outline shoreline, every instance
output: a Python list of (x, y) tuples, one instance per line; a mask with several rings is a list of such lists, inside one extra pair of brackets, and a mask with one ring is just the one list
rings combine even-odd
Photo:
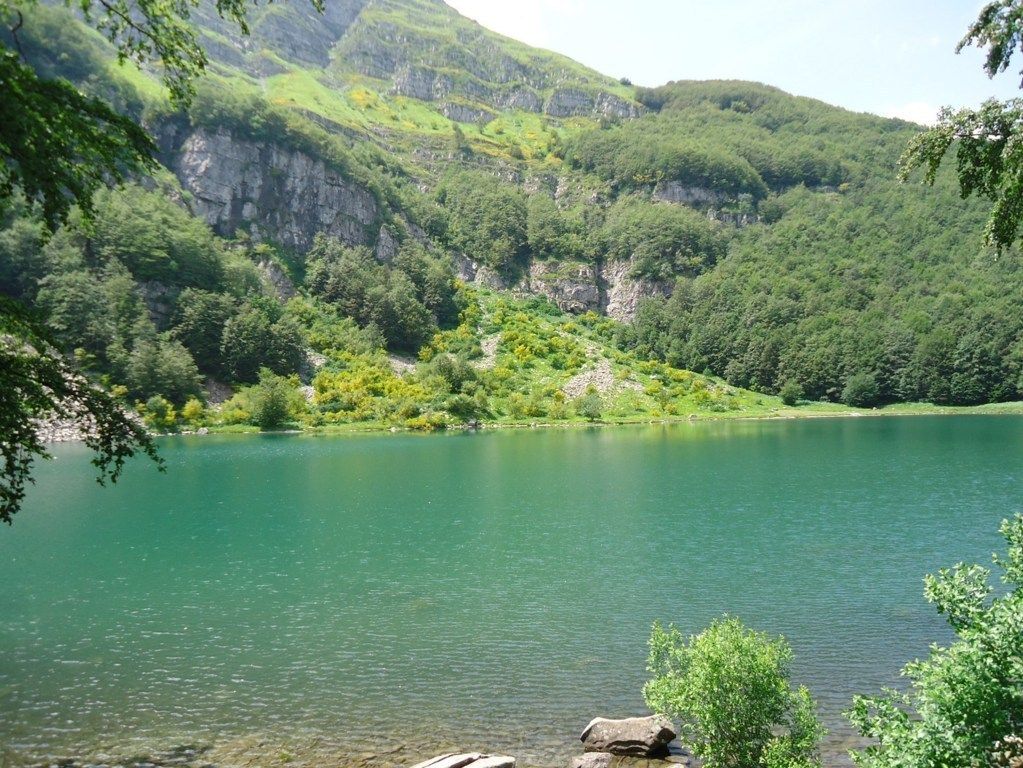
[[(286, 429), (265, 431), (253, 425), (212, 425), (193, 430), (153, 433), (153, 437), (195, 437), (217, 435), (289, 434), (300, 435), (393, 434), (434, 434), (525, 429), (560, 429), (635, 426), (671, 426), (683, 424), (718, 422), (745, 422), (823, 419), (938, 416), (1023, 416), (1023, 400), (972, 406), (944, 406), (925, 403), (894, 404), (880, 408), (862, 409), (847, 406), (816, 404), (787, 407), (754, 413), (739, 411), (697, 413), (660, 417), (622, 417), (589, 421), (578, 419), (555, 421), (534, 420), (481, 422), (476, 426), (467, 424), (449, 425), (443, 429), (423, 430), (381, 422), (360, 422), (315, 426), (298, 426)], [(57, 444), (83, 442), (83, 438), (75, 426), (62, 423), (56, 428), (42, 426), (47, 433), (44, 444)]]
[(818, 410), (812, 404), (803, 410), (798, 406), (758, 413), (740, 411), (696, 413), (662, 417), (622, 417), (590, 421), (575, 419), (556, 421), (534, 420), (504, 421), (482, 421), (476, 427), (468, 424), (450, 425), (443, 429), (422, 430), (380, 422), (355, 422), (331, 425), (311, 426), (265, 431), (250, 425), (210, 426), (203, 431), (186, 431), (163, 433), (158, 436), (188, 436), (274, 434), (319, 435), (368, 434), (433, 434), (532, 429), (563, 429), (635, 426), (674, 426), (682, 424), (826, 419), (935, 416), (1023, 416), (1023, 401), (974, 406), (943, 406), (921, 403), (898, 404), (882, 408), (862, 409), (840, 406)]

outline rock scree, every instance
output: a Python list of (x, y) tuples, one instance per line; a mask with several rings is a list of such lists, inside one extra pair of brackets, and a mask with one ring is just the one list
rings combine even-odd
[(580, 737), (586, 752), (602, 752), (617, 755), (648, 757), (663, 757), (669, 754), (668, 744), (677, 736), (673, 724), (665, 715), (654, 715), (647, 717), (636, 717), (615, 720), (601, 717), (593, 718), (583, 731)]

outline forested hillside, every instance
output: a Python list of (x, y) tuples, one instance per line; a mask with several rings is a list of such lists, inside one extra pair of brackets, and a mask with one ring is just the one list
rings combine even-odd
[(182, 424), (381, 423), (431, 428), (476, 419), (634, 418), (700, 412), (767, 412), (780, 401), (744, 391), (865, 406), (908, 401), (971, 404), (1019, 399), (1023, 381), (1023, 290), (1018, 253), (983, 250), (984, 204), (961, 198), (950, 173), (931, 188), (896, 182), (896, 162), (917, 128), (899, 121), (852, 113), (755, 83), (681, 81), (650, 90), (608, 78), (562, 57), (490, 33), (436, 0), (348, 0), (329, 4), (322, 18), (301, 2), (276, 3), (256, 10), (245, 38), (205, 7), (198, 20), (212, 65), (187, 108), (170, 101), (155, 73), (120, 64), (107, 42), (60, 7), (36, 7), (20, 32), (21, 51), (42, 76), (63, 77), (142, 122), (158, 145), (161, 169), (120, 188), (96, 194), (91, 216), (76, 212), (51, 236), (41, 210), (23, 199), (5, 211), (0, 239), (0, 289), (38, 309), (64, 349), (162, 428)]

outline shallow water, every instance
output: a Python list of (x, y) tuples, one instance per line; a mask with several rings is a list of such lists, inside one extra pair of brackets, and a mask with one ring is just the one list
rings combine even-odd
[(65, 754), (114, 745), (221, 741), (254, 732), (297, 741), (324, 738), (370, 750), (377, 743), (455, 744), (505, 750), (538, 764), (562, 764), (590, 716), (642, 714), (646, 637), (655, 618), (695, 630), (724, 612), (740, 615), (749, 625), (788, 636), (796, 655), (794, 677), (811, 688), (831, 729), (830, 752), (841, 751), (850, 735), (841, 714), (854, 694), (897, 682), (900, 665), (948, 636), (940, 618), (921, 596), (923, 574), (959, 560), (984, 560), (998, 547), (997, 522), (1020, 508), (1023, 421), (1010, 417), (916, 417), (686, 424), (673, 426), (493, 432), (436, 436), (230, 436), (163, 440), (166, 476), (139, 462), (115, 488), (99, 489), (81, 446), (59, 446), (11, 530), (0, 531), (0, 744), (24, 754)]

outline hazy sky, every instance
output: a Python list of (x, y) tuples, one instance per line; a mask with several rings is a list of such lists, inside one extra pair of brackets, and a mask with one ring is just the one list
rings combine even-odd
[(927, 122), (941, 105), (976, 105), (988, 97), (1008, 98), (1019, 95), (1021, 58), (1011, 70), (990, 81), (981, 69), (982, 53), (971, 48), (956, 56), (953, 49), (984, 3), (976, 0), (447, 0), (455, 9), (494, 30), (536, 46), (558, 51), (614, 77), (627, 77), (640, 85), (656, 85), (670, 80), (722, 78), (756, 80), (852, 109)]

